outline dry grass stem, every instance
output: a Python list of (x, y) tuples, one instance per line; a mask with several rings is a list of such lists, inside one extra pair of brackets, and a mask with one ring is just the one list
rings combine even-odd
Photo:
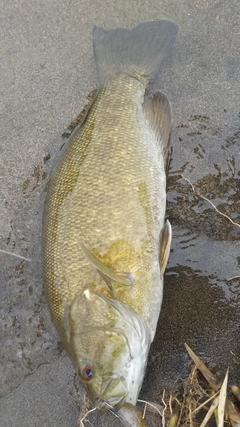
[(162, 417), (163, 416), (163, 412), (162, 414), (161, 410), (163, 411), (164, 408), (160, 405), (147, 401), (140, 399), (138, 399), (138, 402), (143, 403), (148, 406), (148, 405), (155, 410), (153, 411), (157, 413)]
[(145, 403), (143, 412), (142, 417), (144, 419), (145, 419), (147, 408), (147, 403)]
[(213, 401), (211, 406), (208, 411), (203, 421), (200, 426), (201, 427), (205, 427), (207, 423), (210, 419), (214, 413), (214, 412), (217, 407), (219, 403), (219, 396), (217, 396), (214, 401)]
[(177, 424), (177, 427), (196, 427), (195, 416), (195, 410), (199, 405), (203, 398), (209, 397), (206, 391), (202, 389), (201, 385), (199, 383), (197, 373), (197, 367), (194, 365), (191, 370), (189, 377), (183, 382), (183, 393), (182, 402), (180, 407), (180, 411)]
[(217, 392), (208, 399), (205, 401), (192, 412), (192, 414), (195, 414), (196, 413), (206, 405), (212, 400), (216, 398), (219, 394), (219, 392)]
[(219, 396), (218, 415), (218, 427), (224, 427), (224, 419), (225, 409), (227, 394), (228, 375), (229, 369), (228, 369), (225, 376), (220, 392)]
[(191, 349), (185, 342), (185, 346), (190, 356), (194, 362), (196, 366), (200, 371), (205, 378), (213, 389), (214, 391), (218, 391), (220, 388), (221, 384), (216, 379), (216, 378), (211, 372), (205, 365)]
[(170, 394), (169, 402), (168, 405), (169, 403), (170, 414), (173, 415), (172, 404), (173, 397), (171, 392)]
[[(87, 413), (80, 419), (78, 419), (78, 423), (80, 427), (85, 427), (84, 422), (84, 421), (89, 414), (90, 413), (91, 413), (97, 409), (98, 408), (94, 408), (92, 409), (87, 411)], [(91, 422), (89, 420), (85, 420), (91, 425), (92, 426)]]
[(162, 427), (165, 427), (165, 414), (167, 407), (167, 406), (164, 399), (165, 395), (165, 389), (163, 392), (162, 398), (162, 402), (164, 406), (162, 417)]
[(240, 228), (240, 224), (237, 223), (232, 220), (229, 216), (218, 210), (218, 208), (214, 205), (212, 201), (207, 198), (200, 193), (196, 191), (193, 185), (189, 179), (184, 176), (185, 175), (180, 174), (180, 175), (183, 179), (189, 183), (192, 188), (193, 193), (195, 194), (199, 197), (203, 199), (209, 203), (210, 203), (213, 208), (214, 208), (217, 213), (224, 217), (234, 225)]
[[(91, 402), (87, 394), (85, 392), (84, 395), (83, 399), (81, 399), (81, 408), (78, 419), (78, 424), (80, 427), (84, 427), (84, 421), (90, 412), (92, 412), (96, 410), (96, 408), (90, 409), (91, 407)], [(75, 390), (77, 391), (76, 384), (74, 383)], [(86, 420), (86, 422), (90, 423), (89, 420)]]
[(5, 254), (10, 255), (23, 260), (31, 262), (31, 259), (27, 258), (17, 254), (7, 251), (0, 249), (0, 253), (1, 252)]
[(240, 278), (240, 276), (234, 276), (226, 280), (229, 281), (239, 278)]

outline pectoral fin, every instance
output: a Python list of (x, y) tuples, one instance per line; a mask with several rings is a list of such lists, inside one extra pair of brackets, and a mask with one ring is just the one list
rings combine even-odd
[(161, 234), (160, 245), (160, 269), (161, 275), (163, 275), (165, 271), (169, 256), (171, 243), (172, 239), (172, 230), (170, 222), (167, 220), (165, 224)]
[(97, 258), (96, 258), (94, 254), (92, 254), (84, 244), (84, 243), (80, 241), (80, 245), (85, 255), (91, 263), (97, 270), (100, 275), (103, 279), (108, 285), (112, 290), (112, 282), (113, 282), (124, 285), (125, 286), (130, 286), (133, 284), (133, 280), (131, 276), (128, 274), (118, 274), (114, 272), (111, 270)]

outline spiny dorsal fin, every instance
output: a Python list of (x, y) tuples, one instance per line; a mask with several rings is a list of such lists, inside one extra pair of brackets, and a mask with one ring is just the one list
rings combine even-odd
[(153, 95), (146, 98), (143, 105), (144, 112), (145, 118), (149, 121), (156, 138), (158, 141), (163, 151), (163, 155), (165, 159), (165, 168), (166, 166), (169, 145), (170, 141), (172, 124), (171, 111), (170, 104), (166, 95), (159, 91), (157, 91)]
[(113, 282), (126, 286), (131, 286), (133, 283), (133, 278), (129, 275), (131, 274), (118, 274), (114, 272), (110, 269), (104, 264), (93, 254), (88, 249), (84, 244), (84, 243), (80, 241), (80, 245), (86, 257), (97, 270), (100, 275), (104, 280), (111, 288), (112, 290), (112, 282)]
[(170, 222), (167, 220), (161, 233), (160, 244), (160, 271), (161, 275), (163, 275), (165, 271), (169, 256), (171, 243), (172, 239), (172, 230)]

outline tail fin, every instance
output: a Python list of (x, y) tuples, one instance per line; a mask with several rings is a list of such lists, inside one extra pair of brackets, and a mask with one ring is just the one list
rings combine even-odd
[(110, 78), (120, 74), (126, 74), (144, 80), (149, 80), (154, 78), (158, 71), (161, 63), (169, 54), (177, 36), (178, 30), (178, 26), (173, 22), (165, 20), (142, 23), (132, 30), (124, 29), (116, 29), (108, 31), (98, 27), (94, 27), (93, 32), (93, 45), (96, 64), (99, 81), (101, 86)]

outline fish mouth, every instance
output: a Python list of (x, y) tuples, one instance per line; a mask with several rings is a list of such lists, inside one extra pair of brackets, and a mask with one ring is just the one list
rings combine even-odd
[(114, 411), (124, 404), (125, 400), (125, 397), (123, 396), (116, 398), (111, 398), (104, 400), (98, 401), (97, 405), (96, 406), (97, 409), (102, 412), (105, 412), (109, 410), (114, 410)]
[(105, 377), (103, 381), (100, 395), (96, 402), (96, 406), (100, 411), (104, 412), (110, 409), (117, 409), (125, 403), (125, 399), (128, 393), (128, 389), (127, 384), (124, 378), (117, 375), (113, 375), (109, 377)]

